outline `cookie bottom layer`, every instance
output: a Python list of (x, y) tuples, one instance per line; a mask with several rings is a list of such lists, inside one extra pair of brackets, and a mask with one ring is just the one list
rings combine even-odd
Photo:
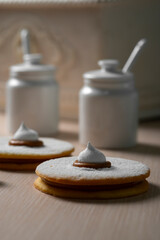
[(81, 191), (70, 189), (54, 187), (47, 184), (39, 177), (35, 180), (34, 184), (35, 188), (45, 193), (56, 196), (57, 197), (66, 198), (70, 198), (89, 199), (114, 199), (118, 198), (129, 197), (133, 196), (138, 195), (147, 191), (148, 189), (148, 182), (145, 180), (131, 187), (126, 188), (122, 189), (111, 190), (95, 191), (85, 192), (87, 191)]
[(0, 170), (15, 171), (34, 171), (36, 168), (42, 161), (41, 162), (31, 163), (27, 163), (29, 164), (25, 163), (20, 164), (12, 163), (0, 163)]
[(8, 155), (10, 156), (10, 158), (4, 157), (0, 155), (0, 170), (15, 171), (35, 171), (36, 167), (41, 163), (50, 159), (59, 158), (70, 155), (74, 149), (70, 150), (72, 151), (68, 151), (58, 154), (54, 154), (51, 156), (45, 155), (47, 156), (37, 156), (39, 155), (29, 156), (31, 157), (27, 159), (28, 156), (24, 155), (25, 156), (21, 155), (21, 158), (15, 158), (15, 156)]

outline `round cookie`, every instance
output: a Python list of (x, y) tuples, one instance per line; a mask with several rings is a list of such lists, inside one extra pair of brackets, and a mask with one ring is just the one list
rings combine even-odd
[(101, 199), (114, 198), (127, 197), (139, 194), (145, 192), (148, 188), (148, 184), (145, 179), (149, 176), (150, 172), (149, 168), (145, 165), (141, 163), (136, 161), (118, 158), (114, 158), (106, 157), (106, 161), (111, 161), (111, 168), (102, 168), (98, 169), (88, 168), (83, 168), (74, 167), (73, 164), (78, 157), (68, 157), (59, 159), (51, 160), (41, 163), (36, 169), (36, 173), (39, 177), (34, 184), (37, 189), (43, 192), (54, 195), (54, 196), (70, 198), (92, 198)]
[(74, 150), (74, 149), (73, 145), (68, 142), (51, 138), (40, 138), (41, 141), (43, 141), (43, 146), (38, 147), (18, 146), (13, 146), (8, 144), (10, 139), (9, 137), (0, 137), (0, 169), (9, 170), (34, 170), (37, 165), (41, 162), (52, 158), (53, 159), (59, 157), (67, 156), (71, 154)]

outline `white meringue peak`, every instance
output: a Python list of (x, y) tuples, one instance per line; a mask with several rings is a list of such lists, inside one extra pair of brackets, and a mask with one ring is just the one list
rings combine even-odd
[(27, 127), (26, 127), (24, 123), (21, 123), (20, 127), (18, 129), (15, 134), (14, 133), (13, 139), (18, 140), (33, 141), (37, 141), (39, 137), (37, 132), (34, 130)]
[(89, 163), (104, 163), (106, 162), (106, 158), (103, 153), (98, 150), (92, 146), (90, 142), (88, 142), (86, 149), (81, 152), (78, 157), (78, 161), (80, 162)]

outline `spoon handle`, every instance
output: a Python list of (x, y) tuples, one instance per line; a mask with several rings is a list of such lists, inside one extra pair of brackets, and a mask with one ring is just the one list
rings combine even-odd
[(122, 72), (125, 72), (130, 71), (130, 70), (135, 62), (141, 51), (145, 44), (146, 44), (147, 40), (145, 39), (141, 39), (136, 45), (133, 50), (127, 61), (124, 66), (122, 70), (124, 71)]
[(29, 54), (30, 52), (30, 44), (29, 35), (29, 31), (26, 29), (22, 29), (21, 32), (21, 38), (23, 53), (23, 55)]

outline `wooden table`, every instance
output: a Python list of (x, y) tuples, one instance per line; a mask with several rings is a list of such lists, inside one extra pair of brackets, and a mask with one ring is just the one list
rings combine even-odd
[[(150, 188), (148, 192), (140, 196), (118, 200), (96, 201), (65, 200), (56, 198), (52, 196), (41, 193), (33, 187), (33, 183), (36, 178), (35, 173), (30, 173), (10, 172), (0, 171), (0, 240), (30, 240), (34, 239), (43, 240), (48, 240), (52, 239), (57, 240), (100, 240), (104, 239), (111, 240), (160, 240), (160, 121), (155, 121), (141, 124), (138, 133), (138, 143), (136, 147), (121, 151), (103, 151), (106, 155), (122, 157), (141, 161), (149, 166), (151, 170), (151, 175), (149, 179), (150, 184)], [(75, 151), (73, 155), (77, 155), (83, 148), (78, 142), (78, 126), (76, 122), (65, 122), (60, 122), (60, 134), (56, 137), (72, 142), (75, 146)], [(4, 128), (4, 116), (0, 114), (0, 135), (6, 135)]]

